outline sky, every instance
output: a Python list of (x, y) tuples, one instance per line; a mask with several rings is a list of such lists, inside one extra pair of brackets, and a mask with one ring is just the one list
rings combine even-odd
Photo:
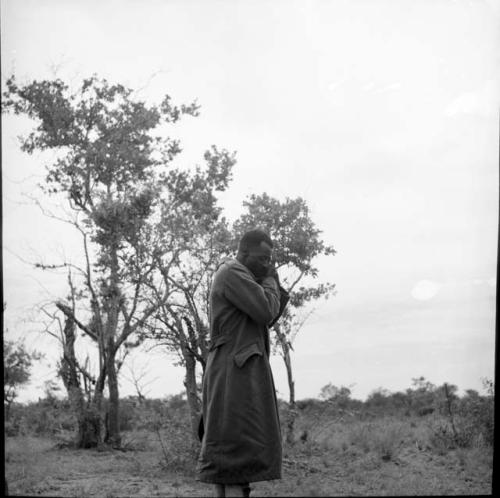
[[(129, 86), (149, 102), (159, 101), (167, 92), (177, 104), (197, 100), (201, 107), (200, 117), (183, 119), (174, 130), (184, 148), (175, 165), (186, 168), (202, 162), (203, 152), (213, 144), (238, 153), (231, 186), (219, 199), (229, 219), (238, 218), (246, 196), (265, 192), (282, 200), (302, 196), (306, 201), (325, 242), (334, 246), (338, 254), (318, 259), (319, 281), (336, 283), (337, 294), (317, 305), (295, 340), (293, 360), (297, 399), (317, 396), (325, 384), (350, 387), (354, 398), (363, 399), (378, 387), (394, 392), (411, 387), (413, 378), (422, 376), (438, 386), (447, 381), (461, 388), (482, 391), (482, 379), (494, 377), (495, 325), (499, 190), (500, 2), (481, 0), (253, 0), (100, 0), (5, 0), (1, 3), (2, 83), (11, 72), (21, 81), (59, 76), (74, 85), (92, 74)], [(19, 394), (22, 402), (42, 396), (44, 382), (54, 378), (59, 346), (44, 333), (35, 306), (65, 294), (65, 276), (34, 272), (28, 262), (40, 257), (46, 262), (76, 254), (79, 240), (63, 225), (44, 216), (29, 198), (35, 196), (50, 205), (36, 190), (51, 155), (21, 153), (16, 137), (28, 131), (31, 123), (25, 118), (2, 116), (3, 284), (7, 338), (23, 337), (29, 346), (47, 353), (44, 362), (36, 367), (32, 383)], [(137, 352), (123, 372), (121, 395), (134, 394), (130, 370), (142, 375), (145, 393), (158, 398), (183, 391), (183, 373), (163, 351)], [(287, 399), (286, 372), (279, 356), (271, 360), (279, 396)]]

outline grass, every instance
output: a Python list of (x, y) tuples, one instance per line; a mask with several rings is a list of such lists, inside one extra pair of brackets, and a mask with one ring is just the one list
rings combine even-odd
[[(470, 447), (448, 449), (444, 446), (436, 446), (433, 438), (439, 421), (428, 418), (402, 419), (387, 417), (368, 421), (355, 420), (337, 421), (327, 425), (327, 430), (311, 430), (305, 440), (299, 437), (309, 420), (297, 420), (297, 441), (293, 446), (284, 445), (283, 479), (279, 480), (252, 484), (252, 496), (341, 496), (462, 495), (491, 494), (492, 462), (492, 449), (479, 439)], [(159, 432), (172, 461), (167, 461), (159, 439), (153, 431), (141, 430), (123, 432), (125, 451), (76, 450), (61, 445), (54, 439), (40, 437), (20, 436), (6, 438), (6, 474), (11, 494), (20, 495), (96, 497), (148, 496), (154, 497), (183, 496), (206, 496), (212, 492), (211, 488), (194, 480), (194, 465), (189, 444), (180, 447), (175, 435), (167, 431)]]
[[(6, 448), (6, 472), (10, 493), (14, 495), (69, 496), (87, 497), (94, 496), (110, 497), (121, 496), (134, 496), (141, 494), (148, 496), (177, 496), (175, 490), (182, 486), (189, 487), (189, 483), (180, 474), (177, 478), (172, 472), (166, 478), (160, 449), (151, 436), (142, 432), (134, 435), (140, 439), (151, 439), (146, 450), (114, 451), (80, 450), (67, 448), (59, 449), (55, 441), (46, 438), (22, 437), (8, 438)], [(200, 490), (198, 496), (203, 496)]]

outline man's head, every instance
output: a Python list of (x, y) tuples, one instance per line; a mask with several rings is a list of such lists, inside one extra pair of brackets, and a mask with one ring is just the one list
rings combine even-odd
[(247, 267), (258, 279), (264, 277), (268, 272), (270, 266), (272, 253), (273, 244), (268, 234), (264, 231), (260, 229), (256, 229), (245, 232), (240, 241), (238, 249), (237, 260)]

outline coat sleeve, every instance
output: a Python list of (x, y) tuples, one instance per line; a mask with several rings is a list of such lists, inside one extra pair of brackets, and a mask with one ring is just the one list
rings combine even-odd
[(261, 284), (257, 283), (248, 272), (242, 268), (232, 267), (227, 270), (224, 286), (224, 294), (227, 300), (229, 301), (240, 310), (247, 314), (251, 319), (260, 324), (267, 325), (271, 322), (279, 312), (280, 302), (280, 296), (277, 281), (271, 277), (265, 277)]
[(269, 325), (269, 327), (272, 327), (278, 320), (282, 315), (290, 299), (290, 295), (289, 294), (283, 287), (279, 286), (280, 300), (279, 312), (277, 314)]

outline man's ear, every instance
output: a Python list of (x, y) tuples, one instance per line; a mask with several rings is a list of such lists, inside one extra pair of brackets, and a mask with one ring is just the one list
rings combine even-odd
[(236, 257), (240, 262), (246, 260), (246, 259), (248, 255), (248, 250), (239, 249), (237, 253)]

